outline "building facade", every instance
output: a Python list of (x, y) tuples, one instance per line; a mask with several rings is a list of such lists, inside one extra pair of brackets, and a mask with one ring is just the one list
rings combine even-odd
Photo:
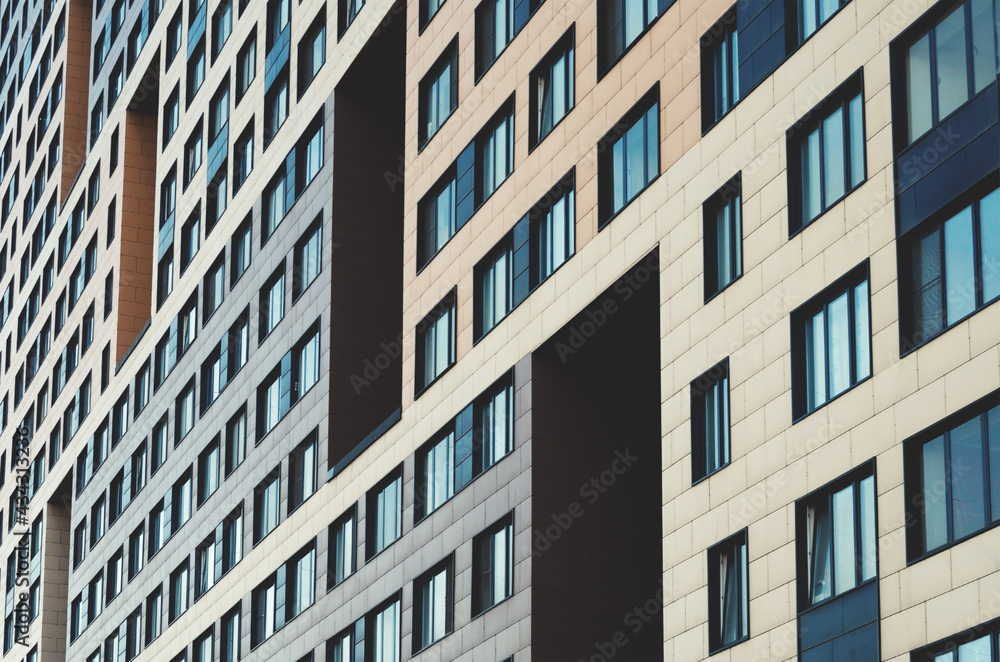
[(293, 662), (731, 660), (1000, 662), (1000, 306), (1000, 126), (1000, 3), (996, 0), (107, 0), (5, 0), (0, 8), (0, 563), (5, 599), (2, 658), (19, 662), (244, 661), (287, 659)]

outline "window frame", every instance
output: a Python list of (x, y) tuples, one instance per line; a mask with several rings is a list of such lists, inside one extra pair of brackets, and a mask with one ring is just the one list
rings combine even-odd
[[(660, 95), (659, 90), (660, 86), (658, 81), (640, 98), (598, 143), (598, 233), (605, 228), (657, 181), (662, 174), (662, 148)], [(627, 190), (627, 166), (628, 159), (623, 146), (622, 153), (623, 172), (619, 175), (614, 169), (614, 154), (616, 145), (620, 143), (627, 145), (628, 135), (641, 121), (643, 125), (643, 137), (641, 141), (644, 150), (643, 161), (644, 175), (650, 175), (645, 170), (650, 166), (650, 155), (645, 151), (650, 142), (649, 128), (647, 118), (650, 110), (655, 110), (656, 128), (656, 173), (651, 175), (629, 198)], [(614, 195), (615, 179), (622, 178), (622, 206), (614, 210)]]
[[(742, 188), (742, 172), (740, 171), (703, 203), (704, 291), (704, 300), (706, 304), (742, 277), (743, 273)], [(727, 212), (728, 224), (729, 265), (730, 279), (725, 283), (720, 283), (719, 236), (719, 213)]]
[[(576, 97), (576, 64), (575, 21), (543, 57), (531, 72), (529, 78), (529, 121), (528, 154), (532, 153), (568, 116), (575, 107)], [(565, 67), (568, 74), (565, 86), (566, 98), (562, 101), (566, 104), (565, 111), (561, 117), (556, 118), (554, 108), (552, 125), (545, 132), (541, 133), (539, 100), (538, 95), (542, 75), (547, 73), (550, 81), (557, 66), (566, 57)], [(552, 90), (552, 82), (547, 89)]]

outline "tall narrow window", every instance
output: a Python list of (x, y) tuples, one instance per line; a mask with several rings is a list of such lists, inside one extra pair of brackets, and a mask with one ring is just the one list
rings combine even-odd
[(218, 489), (219, 479), (220, 450), (218, 439), (212, 441), (206, 449), (200, 454), (198, 464), (198, 506), (202, 504)]
[[(712, 126), (732, 108), (740, 100), (739, 55), (736, 11), (735, 7), (727, 11), (702, 39), (702, 126), (704, 130)], [(808, 3), (814, 0), (803, 0)]]
[(226, 430), (225, 465), (225, 475), (228, 477), (242, 462), (245, 455), (246, 433), (246, 415), (245, 408), (241, 408), (233, 418), (227, 423)]
[(704, 203), (704, 228), (703, 232), (704, 258), (705, 300), (708, 301), (742, 275), (742, 241), (741, 176), (739, 173)]
[(513, 253), (512, 238), (508, 237), (497, 246), (477, 267), (476, 281), (480, 303), (478, 307), (479, 317), (477, 328), (477, 338), (486, 334), (508, 315), (513, 306)]
[(259, 301), (260, 317), (259, 338), (261, 342), (277, 325), (283, 317), (284, 311), (284, 266), (282, 265), (269, 279), (260, 293)]
[(332, 588), (354, 572), (356, 560), (356, 549), (355, 534), (356, 526), (355, 511), (353, 507), (348, 512), (331, 525), (329, 532), (329, 549), (328, 588)]
[(692, 476), (696, 481), (717, 471), (730, 462), (728, 358), (702, 375), (691, 384), (692, 456)]
[(367, 549), (367, 558), (372, 558), (401, 536), (401, 495), (402, 481), (401, 470), (397, 470), (367, 494), (367, 520), (368, 524)]
[(326, 48), (326, 11), (321, 11), (298, 46), (298, 94), (300, 98), (325, 62)]
[(240, 608), (239, 605), (222, 617), (220, 635), (221, 639), (220, 646), (220, 662), (238, 662), (240, 659)]
[(458, 43), (456, 38), (434, 64), (420, 84), (420, 120), (418, 126), (420, 146), (425, 145), (457, 108), (458, 90), (457, 84), (458, 72)]
[(859, 71), (809, 113), (809, 120), (788, 132), (790, 220), (790, 235), (807, 225), (864, 182), (866, 176), (865, 161), (865, 134), (863, 114), (863, 94)]
[(476, 46), (475, 51), (475, 72), (477, 81), (482, 77), (525, 25), (530, 17), (545, 0), (483, 0), (477, 7), (475, 13), (476, 30), (475, 35)]
[(256, 30), (254, 29), (241, 48), (237, 57), (236, 74), (237, 85), (236, 96), (236, 104), (240, 101), (255, 78), (256, 72)]
[(453, 557), (449, 557), (446, 561), (440, 564), (414, 582), (413, 649), (414, 654), (442, 638), (453, 630), (453, 608), (454, 598), (452, 589)]
[(535, 287), (543, 282), (574, 254), (575, 246), (575, 191), (574, 182), (575, 174), (572, 172), (547, 194), (545, 198), (529, 212), (529, 221), (531, 225), (531, 239), (537, 252), (532, 258), (531, 287)]
[(472, 610), (473, 616), (477, 616), (513, 594), (513, 576), (514, 572), (513, 551), (513, 512), (509, 514), (473, 539), (473, 556), (472, 565), (473, 581)]
[(261, 540), (277, 526), (279, 515), (279, 476), (278, 472), (274, 472), (255, 488), (254, 516), (254, 545)]
[(709, 588), (709, 650), (713, 653), (749, 638), (749, 613), (747, 534), (746, 529), (708, 550)]
[(395, 598), (392, 602), (379, 608), (368, 616), (368, 627), (372, 635), (372, 662), (397, 662), (401, 659), (400, 644), (400, 614), (401, 608), (399, 599)]
[(456, 295), (454, 290), (431, 311), (417, 327), (417, 368), (416, 389), (417, 393), (423, 390), (441, 375), (455, 360), (455, 313)]
[(514, 143), (514, 127), (513, 100), (510, 100), (499, 112), (476, 138), (476, 153), (477, 175), (475, 203), (477, 207), (492, 195), (513, 171)]
[(792, 359), (793, 379), (793, 413), (796, 419), (806, 415), (865, 379), (871, 375), (871, 352), (867, 263), (864, 263), (792, 313), (793, 345)]
[(232, 257), (231, 287), (249, 267), (251, 260), (252, 228), (252, 219), (249, 215), (237, 229), (233, 236), (231, 249)]
[(451, 426), (425, 449), (417, 452), (418, 492), (415, 507), (415, 517), (419, 519), (429, 514), (438, 508), (455, 494), (455, 435), (454, 430)]
[(649, 91), (601, 141), (603, 150), (599, 148), (598, 176), (599, 190), (599, 225), (601, 229), (660, 174), (659, 147), (659, 105), (658, 86)]
[(529, 143), (532, 148), (543, 140), (562, 119), (573, 109), (575, 102), (574, 28), (571, 28), (552, 49), (531, 74), (529, 91), (530, 95), (531, 117)]
[(292, 291), (293, 300), (297, 299), (317, 277), (321, 269), (322, 235), (322, 216), (320, 216), (306, 230), (303, 237), (296, 243), (294, 256), (295, 264), (295, 276), (292, 283)]
[(289, 475), (290, 479), (289, 502), (289, 512), (293, 511), (315, 492), (317, 485), (317, 458), (316, 431), (310, 434), (308, 439), (293, 450), (289, 457)]
[(418, 268), (425, 266), (457, 231), (456, 202), (456, 182), (454, 170), (450, 169), (448, 173), (437, 183), (421, 201), (419, 207)]

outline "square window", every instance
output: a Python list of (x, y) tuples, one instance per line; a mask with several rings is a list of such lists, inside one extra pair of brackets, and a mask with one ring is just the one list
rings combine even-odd
[(401, 533), (401, 505), (402, 471), (400, 467), (367, 494), (367, 531), (366, 558), (371, 559), (400, 537)]
[(739, 173), (704, 203), (704, 225), (703, 234), (704, 256), (705, 298), (706, 302), (715, 296), (742, 275), (742, 230), (741, 207), (741, 177)]
[(863, 95), (860, 70), (809, 113), (807, 122), (795, 125), (788, 133), (789, 223), (790, 235), (802, 229), (865, 181), (865, 133), (863, 115)]
[(709, 640), (710, 655), (749, 638), (749, 611), (747, 534), (746, 529), (708, 550)]
[(513, 575), (514, 569), (513, 548), (514, 526), (512, 512), (473, 539), (473, 580), (472, 611), (474, 617), (479, 615), (513, 594)]
[(695, 482), (719, 470), (730, 462), (728, 358), (709, 370), (691, 383), (692, 461), (692, 477)]
[(798, 419), (808, 414), (867, 378), (871, 375), (871, 349), (869, 313), (869, 288), (866, 262), (842, 278), (791, 314), (792, 341), (793, 418)]
[(421, 147), (427, 143), (457, 108), (458, 92), (458, 42), (456, 37), (420, 83), (420, 97), (419, 142)]
[(565, 116), (574, 108), (575, 100), (574, 29), (571, 28), (550, 51), (531, 74), (529, 87), (531, 112), (529, 144), (533, 147), (540, 143)]
[(415, 386), (417, 394), (424, 390), (455, 362), (455, 314), (456, 294), (453, 289), (417, 326), (416, 379)]
[(419, 578), (414, 583), (413, 632), (413, 655), (452, 632), (454, 626), (453, 621), (454, 600), (453, 589), (453, 555)]
[(644, 190), (660, 174), (659, 145), (659, 93), (657, 85), (647, 93), (616, 125), (600, 142), (598, 162), (599, 229), (601, 229)]

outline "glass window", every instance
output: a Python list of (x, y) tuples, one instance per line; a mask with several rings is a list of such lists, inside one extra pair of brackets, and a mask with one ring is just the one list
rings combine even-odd
[(276, 591), (275, 580), (272, 576), (260, 586), (254, 590), (252, 597), (252, 609), (253, 619), (251, 635), (251, 646), (256, 646), (270, 637), (276, 630)]
[(254, 161), (254, 126), (252, 120), (237, 140), (234, 146), (234, 160), (233, 171), (234, 183), (233, 188), (234, 192), (239, 189), (242, 184), (247, 178), (253, 169)]
[(228, 124), (229, 114), (229, 86), (228, 76), (211, 100), (210, 104), (209, 121), (208, 120), (210, 141), (214, 144), (219, 135)]
[(397, 662), (401, 659), (400, 654), (400, 603), (398, 599), (388, 605), (380, 608), (373, 614), (369, 616), (371, 632), (373, 633), (372, 648), (372, 662)]
[(600, 226), (603, 227), (659, 175), (659, 118), (658, 88), (654, 88), (634, 107), (602, 141), (602, 145), (610, 144), (610, 149), (604, 149), (599, 156), (599, 178)]
[(251, 260), (252, 228), (251, 216), (248, 216), (235, 232), (232, 239), (232, 265), (231, 284), (235, 283), (249, 267)]
[(305, 235), (297, 243), (295, 249), (295, 278), (293, 278), (293, 299), (297, 299), (317, 277), (321, 269), (322, 235), (322, 217), (318, 217), (306, 231)]
[(226, 614), (222, 619), (220, 633), (221, 638), (220, 647), (220, 662), (238, 662), (240, 658), (240, 615), (239, 604), (235, 609)]
[(287, 573), (289, 580), (290, 594), (287, 601), (288, 618), (292, 618), (300, 613), (313, 604), (315, 593), (315, 550), (310, 543), (310, 548), (300, 554), (289, 562)]
[(277, 133), (287, 119), (289, 106), (288, 87), (289, 87), (287, 70), (281, 74), (281, 79), (275, 82), (265, 94), (265, 130), (264, 141), (265, 147)]
[(794, 313), (792, 317), (793, 339), (793, 413), (796, 418), (806, 415), (871, 375), (871, 353), (867, 269), (866, 263), (833, 285)]
[(421, 518), (434, 511), (455, 494), (455, 437), (454, 430), (450, 430), (418, 455), (418, 466), (420, 490), (416, 503), (417, 519)]
[(416, 581), (414, 587), (414, 641), (413, 648), (415, 653), (441, 639), (453, 630), (452, 560), (450, 557), (446, 562), (436, 567)]
[(331, 588), (341, 582), (355, 571), (356, 543), (355, 539), (356, 521), (354, 508), (336, 521), (329, 529), (329, 549), (328, 588)]
[(800, 589), (804, 587), (805, 605), (811, 605), (844, 593), (876, 576), (877, 531), (876, 527), (874, 478), (870, 464), (846, 479), (838, 480), (797, 504), (797, 514), (800, 526), (804, 526), (805, 536), (797, 539), (800, 558), (806, 558), (806, 577), (800, 579)]
[(915, 526), (908, 528), (908, 558), (912, 560), (975, 534), (1000, 521), (1000, 409), (994, 395), (984, 403), (989, 409), (982, 411), (982, 404), (975, 408), (981, 410), (970, 418), (966, 414), (949, 419), (905, 444), (908, 517), (914, 517)]
[(181, 47), (183, 35), (182, 28), (182, 10), (179, 8), (167, 28), (166, 47), (166, 67), (167, 69)]
[(472, 609), (475, 617), (513, 594), (513, 574), (514, 570), (513, 551), (513, 513), (510, 513), (488, 529), (473, 539), (473, 584)]
[(283, 318), (284, 310), (284, 269), (283, 264), (271, 277), (260, 293), (260, 338), (261, 342), (272, 331)]
[(747, 535), (746, 529), (709, 550), (709, 651), (715, 652), (749, 638), (748, 614), (749, 610), (748, 578)]
[(314, 493), (317, 487), (317, 462), (316, 433), (312, 432), (308, 439), (293, 450), (289, 457), (290, 484), (289, 499), (289, 512), (295, 509)]
[(931, 221), (907, 239), (900, 254), (900, 287), (903, 298), (901, 331), (904, 338), (909, 338), (914, 346), (924, 343), (1000, 296), (1000, 270), (997, 266), (1000, 255), (1000, 189), (996, 189), (943, 221)]
[(436, 14), (439, 8), (444, 4), (445, 0), (420, 0), (420, 29), (422, 30), (433, 18)]
[(225, 296), (225, 254), (224, 249), (219, 257), (206, 274), (203, 288), (204, 294), (204, 305), (203, 320), (207, 321), (219, 307), (223, 301)]
[(673, 0), (604, 0), (598, 4), (598, 65), (601, 75), (607, 72), (617, 61), (638, 39), (652, 22), (662, 14), (673, 4)]
[(283, 166), (264, 190), (263, 201), (262, 241), (265, 242), (284, 218), (286, 211), (286, 187), (290, 182)]
[(481, 316), (478, 337), (483, 336), (509, 314), (513, 306), (512, 292), (513, 286), (513, 248), (510, 238), (506, 238), (479, 266), (477, 278), (480, 301), (479, 311)]
[(457, 108), (458, 88), (458, 44), (456, 40), (451, 43), (420, 84), (420, 121), (418, 126), (420, 145), (423, 146), (438, 130)]
[(1000, 23), (1000, 8), (994, 0), (968, 0), (957, 6), (955, 2), (942, 7), (952, 8), (931, 27), (901, 49), (905, 79), (905, 111), (907, 144), (912, 142), (932, 129), (959, 107), (997, 79), (998, 65), (997, 27)]
[(477, 6), (475, 15), (476, 25), (475, 39), (476, 43), (476, 52), (475, 71), (477, 81), (488, 70), (523, 27), (534, 12), (545, 0), (484, 0)]
[(246, 429), (246, 417), (245, 408), (241, 408), (239, 412), (228, 422), (226, 429), (226, 439), (225, 472), (227, 477), (241, 463), (245, 455)]
[(213, 534), (196, 549), (195, 555), (196, 559), (195, 594), (196, 598), (201, 596), (210, 588), (214, 585), (216, 579), (215, 574), (216, 558), (215, 560), (216, 544)]
[(739, 173), (709, 199), (704, 206), (704, 231), (705, 297), (706, 301), (720, 292), (742, 275), (742, 230), (741, 207), (741, 178)]
[(553, 48), (538, 67), (532, 72), (529, 90), (532, 110), (531, 116), (530, 139), (531, 146), (535, 146), (550, 133), (555, 126), (573, 109), (575, 101), (574, 86), (575, 77), (574, 54), (574, 32), (572, 28)]
[(359, 13), (364, 5), (364, 0), (338, 0), (339, 9), (338, 16), (338, 35), (342, 37)]
[(188, 61), (187, 70), (187, 102), (190, 103), (201, 87), (205, 79), (205, 52), (204, 39), (195, 48)]
[(279, 477), (278, 473), (273, 473), (258, 486), (255, 492), (255, 522), (254, 541), (255, 545), (277, 526), (279, 515), (278, 511), (279, 505)]
[(300, 97), (325, 63), (326, 39), (326, 12), (321, 12), (298, 45), (298, 69), (299, 73), (298, 92)]
[(164, 105), (163, 120), (163, 143), (164, 148), (176, 130), (179, 120), (179, 112), (180, 112), (178, 88), (176, 86)]
[(476, 161), (478, 173), (476, 188), (476, 203), (477, 207), (490, 197), (495, 190), (506, 180), (513, 170), (514, 139), (513, 107), (511, 103), (506, 109), (502, 110), (476, 139)]
[(368, 528), (367, 557), (370, 559), (387, 547), (401, 535), (401, 492), (402, 482), (401, 471), (398, 471), (368, 494)]
[(176, 419), (177, 423), (176, 432), (175, 445), (180, 443), (193, 428), (195, 419), (195, 390), (193, 380), (185, 388), (177, 399), (176, 408)]
[(803, 42), (821, 26), (841, 7), (850, 0), (800, 0), (797, 8), (799, 15), (799, 42)]
[[(192, 652), (193, 662), (212, 662), (214, 659), (214, 626), (197, 639), (192, 646)], [(230, 8), (231, 13), (231, 6), (226, 3)]]
[(532, 267), (531, 284), (533, 288), (543, 282), (574, 254), (575, 246), (575, 201), (574, 174), (570, 173), (563, 181), (551, 190), (543, 201), (534, 207), (529, 215), (532, 226), (532, 237), (537, 253), (532, 256)]
[(256, 72), (256, 30), (254, 29), (250, 36), (243, 45), (238, 55), (236, 76), (237, 78), (237, 102), (241, 99), (255, 78)]
[(213, 58), (218, 56), (231, 33), (232, 29), (232, 4), (231, 0), (223, 0), (213, 16), (212, 27)]
[(819, 119), (789, 134), (790, 178), (796, 172), (798, 180), (791, 184), (800, 196), (801, 206), (790, 222), (791, 232), (807, 225), (862, 183), (865, 179), (865, 147), (862, 93), (860, 87), (860, 76), (852, 78), (834, 94), (834, 100), (825, 102), (815, 112)]
[(201, 234), (200, 225), (200, 209), (198, 209), (184, 224), (181, 230), (181, 244), (180, 267), (182, 274), (200, 247), (200, 238)]
[(169, 623), (171, 623), (187, 610), (188, 604), (188, 563), (186, 561), (170, 575)]
[[(702, 38), (701, 54), (703, 78), (702, 83), (702, 125), (704, 130), (712, 126), (740, 101), (739, 56), (737, 21), (735, 7), (726, 12), (723, 16)], [(807, 4), (817, 0), (801, 0)]]
[(693, 470), (693, 479), (696, 481), (717, 471), (730, 462), (728, 358), (699, 377), (691, 385), (692, 454)]
[(216, 490), (219, 484), (219, 474), (220, 454), (219, 441), (215, 438), (202, 453), (199, 457), (198, 470), (199, 479), (198, 496), (198, 504), (199, 506), (207, 500)]
[(163, 610), (162, 589), (158, 587), (146, 598), (146, 622), (145, 645), (147, 646), (161, 634)]
[(418, 393), (428, 386), (448, 368), (455, 360), (455, 292), (453, 291), (417, 326), (417, 370), (416, 389)]
[(418, 268), (425, 266), (431, 259), (457, 231), (456, 220), (456, 183), (453, 170), (430, 191), (421, 202), (419, 211)]
[(200, 122), (186, 144), (185, 153), (185, 186), (189, 184), (193, 179), (195, 174), (201, 166), (203, 158), (203, 150), (202, 127)]

